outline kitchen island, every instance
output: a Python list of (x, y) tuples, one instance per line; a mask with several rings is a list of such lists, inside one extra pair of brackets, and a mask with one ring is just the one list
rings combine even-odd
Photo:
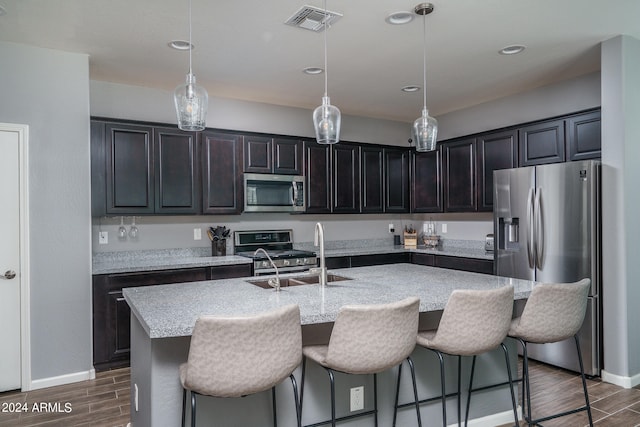
[[(197, 317), (204, 314), (223, 315), (247, 315), (294, 303), (300, 306), (304, 344), (326, 342), (340, 307), (346, 304), (372, 304), (392, 302), (411, 296), (420, 297), (421, 329), (435, 327), (451, 292), (455, 289), (484, 289), (514, 285), (516, 300), (527, 298), (535, 282), (408, 264), (394, 264), (378, 266), (332, 270), (336, 274), (353, 279), (328, 284), (323, 290), (317, 284), (283, 288), (280, 292), (255, 286), (242, 279), (230, 279), (124, 289), (124, 296), (131, 309), (131, 370), (132, 404), (131, 415), (133, 426), (179, 426), (182, 396), (177, 367), (187, 359), (190, 335)], [(224, 419), (235, 417), (239, 420), (231, 425), (263, 426), (270, 413), (270, 393), (262, 393), (242, 399), (200, 399), (198, 417)], [(328, 381), (322, 369), (310, 364), (305, 391), (304, 424), (322, 421), (328, 417)], [(488, 426), (510, 421), (510, 401), (507, 387), (473, 396), (471, 418), (490, 419)], [(439, 379), (436, 358), (423, 348), (414, 350), (421, 398), (438, 395)], [(338, 415), (349, 414), (349, 387), (365, 385), (365, 411), (373, 406), (371, 377), (363, 376), (337, 376)], [(396, 369), (378, 375), (380, 425), (391, 425)], [(482, 357), (476, 385), (503, 381), (506, 377), (500, 351)], [(290, 387), (278, 386), (279, 426), (295, 426), (295, 416)], [(398, 426), (415, 426), (415, 411), (407, 409), (399, 413)], [(423, 419), (433, 419), (440, 414), (439, 404), (422, 406)], [(409, 377), (403, 379), (401, 401), (409, 400)], [(455, 421), (455, 402), (452, 398), (448, 405), (449, 421)], [(351, 426), (370, 425), (370, 421), (365, 418), (344, 424)], [(447, 378), (447, 390), (455, 390), (455, 374)], [(451, 358), (448, 372), (455, 373), (455, 363)], [(512, 352), (512, 363), (515, 368), (516, 355)], [(463, 376), (469, 371), (466, 363)]]

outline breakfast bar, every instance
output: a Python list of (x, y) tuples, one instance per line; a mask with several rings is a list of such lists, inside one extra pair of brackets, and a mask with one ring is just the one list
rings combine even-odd
[[(278, 292), (248, 283), (255, 278), (230, 279), (130, 288), (124, 289), (124, 296), (131, 309), (131, 416), (132, 426), (179, 426), (182, 401), (182, 393), (177, 368), (187, 360), (190, 336), (196, 319), (201, 315), (239, 316), (258, 313), (293, 303), (299, 304), (304, 344), (327, 342), (340, 307), (349, 304), (376, 304), (397, 301), (413, 295), (420, 298), (420, 329), (436, 328), (441, 312), (454, 289), (487, 289), (514, 285), (514, 300), (526, 299), (536, 282), (408, 264), (384, 265), (333, 270), (329, 272), (347, 279), (333, 282), (323, 288), (316, 284), (284, 287)], [(240, 399), (199, 398), (198, 419), (234, 419), (233, 425), (261, 427), (270, 416), (270, 394), (266, 392)], [(511, 407), (508, 388), (497, 388), (473, 396), (470, 419), (486, 420), (484, 425), (495, 425), (512, 420)], [(303, 425), (326, 420), (328, 382), (321, 368), (308, 369), (303, 412)], [(439, 396), (439, 375), (435, 356), (422, 349), (415, 349), (414, 356), (421, 396)], [(349, 387), (365, 386), (365, 411), (373, 407), (372, 379), (365, 376), (338, 376), (336, 382), (339, 414), (349, 414)], [(381, 425), (391, 425), (397, 369), (378, 375), (379, 417)], [(503, 382), (506, 377), (504, 369), (497, 368), (503, 361), (501, 351), (479, 358), (482, 375), (477, 375), (475, 385)], [(278, 425), (293, 427), (296, 423), (290, 388), (284, 384), (278, 387)], [(399, 412), (398, 425), (415, 426), (415, 411), (407, 409)], [(423, 420), (439, 416), (439, 404), (421, 406)], [(409, 399), (410, 381), (403, 380), (400, 401)], [(348, 422), (348, 426), (368, 426), (371, 422), (367, 418)], [(456, 378), (453, 374), (447, 381), (447, 390), (454, 391)], [(455, 399), (450, 399), (451, 414), (455, 413)], [(512, 371), (516, 362), (516, 352), (512, 351)], [(462, 375), (467, 375), (469, 366), (465, 364)], [(467, 380), (464, 376), (463, 389)]]

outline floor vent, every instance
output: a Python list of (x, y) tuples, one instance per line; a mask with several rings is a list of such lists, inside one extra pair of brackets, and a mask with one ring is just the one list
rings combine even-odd
[(325, 19), (327, 26), (330, 26), (341, 18), (343, 15), (339, 13), (330, 11), (311, 6), (306, 5), (303, 6), (295, 13), (291, 17), (285, 21), (285, 24), (304, 29), (310, 30), (316, 32), (321, 32), (324, 28)]

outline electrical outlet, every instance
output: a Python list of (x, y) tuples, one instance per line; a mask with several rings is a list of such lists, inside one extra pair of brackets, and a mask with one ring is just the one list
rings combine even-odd
[(389, 233), (394, 233), (395, 231), (394, 224), (389, 224)]
[(100, 231), (99, 234), (99, 244), (108, 244), (108, 232), (106, 231)]
[(134, 383), (134, 408), (137, 413), (138, 411), (138, 403), (139, 399), (138, 388), (137, 384)]
[(194, 228), (193, 231), (193, 236), (194, 240), (200, 240), (202, 239), (201, 228)]
[(447, 228), (448, 230), (447, 224), (443, 223), (442, 226), (442, 232), (443, 234), (447, 233)]
[(364, 386), (355, 387), (350, 389), (350, 410), (351, 412), (360, 410), (364, 409)]

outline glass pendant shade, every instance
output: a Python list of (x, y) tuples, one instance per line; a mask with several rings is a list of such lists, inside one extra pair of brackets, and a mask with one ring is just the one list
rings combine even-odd
[(322, 99), (322, 105), (316, 108), (313, 113), (313, 121), (317, 142), (320, 144), (333, 144), (338, 143), (340, 138), (341, 116), (340, 110), (336, 107), (330, 104), (330, 100), (328, 96), (324, 96)]
[(204, 130), (206, 120), (208, 105), (208, 95), (206, 90), (202, 87), (196, 84), (196, 77), (190, 72), (186, 77), (186, 84), (180, 85), (175, 89), (174, 95), (174, 99), (179, 129), (187, 131), (197, 131)]
[(413, 127), (413, 136), (416, 146), (416, 151), (421, 152), (432, 151), (436, 149), (437, 135), (438, 126), (437, 121), (435, 118), (429, 116), (427, 108), (423, 108), (421, 117), (415, 120)]

